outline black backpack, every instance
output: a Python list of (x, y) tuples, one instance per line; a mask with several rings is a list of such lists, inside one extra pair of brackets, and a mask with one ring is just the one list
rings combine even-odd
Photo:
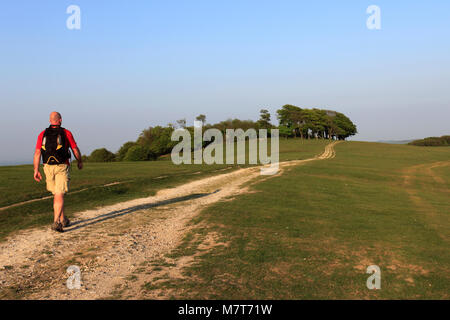
[(71, 158), (71, 155), (69, 151), (67, 138), (63, 127), (53, 127), (51, 126), (45, 130), (43, 137), (41, 151), (43, 163), (51, 165), (65, 164), (67, 160)]

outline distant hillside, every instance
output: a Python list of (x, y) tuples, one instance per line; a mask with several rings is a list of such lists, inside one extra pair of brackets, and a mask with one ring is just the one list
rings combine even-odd
[(376, 142), (391, 144), (407, 144), (413, 141), (415, 141), (411, 139), (409, 140), (384, 140), (378, 141)]
[(447, 136), (437, 137), (430, 137), (423, 139), (413, 141), (409, 143), (409, 145), (422, 146), (450, 146), (450, 135), (445, 135)]

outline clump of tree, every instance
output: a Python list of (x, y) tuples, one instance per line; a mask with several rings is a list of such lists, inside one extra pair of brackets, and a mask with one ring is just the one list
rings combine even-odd
[(446, 136), (438, 137), (429, 137), (422, 139), (416, 140), (409, 143), (409, 145), (422, 146), (450, 146), (450, 135), (444, 135)]
[(258, 128), (261, 129), (270, 129), (274, 126), (271, 123), (271, 116), (268, 110), (264, 109), (260, 110), (260, 118), (257, 122)]
[(136, 146), (137, 144), (136, 142), (130, 141), (122, 145), (122, 146), (118, 151), (116, 154), (116, 157), (117, 161), (124, 161), (125, 158), (130, 148)]
[[(159, 156), (164, 155), (170, 153), (172, 149), (177, 143), (176, 141), (171, 141), (172, 132), (176, 129), (172, 126), (163, 127), (161, 126), (157, 126), (155, 127), (150, 127), (147, 129), (143, 130), (136, 142), (136, 144), (141, 146), (147, 148), (151, 154), (151, 158), (156, 158)], [(183, 125), (183, 129), (186, 124), (185, 119), (184, 122), (180, 121), (181, 122), (180, 126)]]
[(123, 157), (123, 161), (143, 161), (154, 160), (156, 159), (156, 155), (151, 151), (149, 147), (140, 145), (136, 144), (138, 145), (131, 146), (128, 150), (124, 158)]
[[(270, 130), (275, 128), (279, 129), (280, 136), (290, 138), (288, 137), (336, 139), (342, 140), (357, 133), (356, 127), (348, 117), (341, 113), (335, 111), (318, 109), (304, 109), (291, 105), (284, 105), (277, 113), (279, 123), (278, 127), (272, 124), (270, 112), (266, 109), (260, 109), (260, 118), (256, 121), (251, 120), (229, 119), (213, 124), (206, 124), (206, 115), (201, 114), (195, 118), (200, 122), (204, 131), (213, 128), (218, 129), (225, 139), (227, 129), (241, 129), (245, 131), (249, 129), (254, 129), (258, 132), (259, 129), (267, 129), (270, 137)], [(160, 156), (169, 154), (178, 141), (171, 141), (172, 134), (176, 128), (187, 130), (190, 132), (192, 139), (194, 139), (194, 126), (187, 126), (187, 122), (185, 118), (176, 121), (176, 125), (169, 123), (166, 127), (160, 126), (150, 127), (143, 130), (136, 141), (128, 141), (114, 154), (104, 148), (95, 150), (87, 159), (89, 161), (98, 162), (121, 161), (140, 161), (155, 160)], [(204, 141), (203, 147), (212, 142)], [(192, 148), (194, 148), (194, 141), (192, 141)]]
[(116, 160), (116, 155), (105, 148), (95, 149), (87, 158), (87, 161), (92, 162), (112, 162)]
[(299, 107), (291, 105), (284, 105), (281, 109), (277, 110), (277, 114), (280, 125), (279, 128), (280, 132), (280, 136), (289, 137), (297, 137), (309, 139), (313, 138), (334, 139), (343, 140), (357, 133), (357, 128), (349, 118), (343, 114), (335, 111), (315, 108), (311, 109), (303, 109)]
[(226, 131), (226, 129), (242, 129), (245, 131), (249, 129), (257, 129), (258, 127), (258, 123), (254, 121), (250, 120), (230, 119), (228, 119), (212, 125), (207, 125), (203, 128), (206, 130), (210, 128), (214, 128), (220, 130), (225, 137)]
[(204, 114), (200, 114), (200, 115), (196, 117), (196, 120), (201, 122), (203, 127), (204, 125), (205, 127), (206, 121), (206, 116)]

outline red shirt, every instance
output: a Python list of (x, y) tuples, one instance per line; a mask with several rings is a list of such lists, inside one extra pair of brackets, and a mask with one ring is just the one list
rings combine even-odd
[[(74, 139), (72, 134), (69, 130), (65, 129), (64, 128), (64, 133), (65, 131), (66, 138), (69, 143), (70, 148), (73, 150), (78, 147)], [(43, 130), (39, 135), (37, 140), (36, 147), (37, 150), (40, 150), (42, 146), (43, 137), (45, 132), (45, 130)], [(68, 159), (66, 163), (69, 164), (69, 160)]]

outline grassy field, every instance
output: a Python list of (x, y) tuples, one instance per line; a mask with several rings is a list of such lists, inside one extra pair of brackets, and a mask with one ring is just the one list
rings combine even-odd
[[(84, 169), (80, 171), (74, 167), (71, 173), (71, 192), (66, 197), (65, 211), (69, 217), (78, 211), (128, 200), (135, 198), (154, 195), (158, 190), (176, 186), (188, 181), (233, 170), (237, 169), (238, 165), (174, 165), (170, 160), (170, 156), (161, 161), (143, 162), (93, 163), (86, 163)], [(0, 207), (4, 207), (21, 202), (44, 197), (49, 195), (45, 187), (45, 182), (35, 183), (32, 176), (33, 172), (32, 166), (6, 166), (0, 168)], [(5, 240), (5, 237), (16, 231), (32, 227), (50, 224), (53, 220), (52, 215), (52, 199), (47, 199), (18, 206), (0, 211), (0, 241)], [(304, 159), (316, 155), (322, 151), (327, 141), (280, 140), (280, 160)], [(122, 183), (114, 185), (103, 187), (105, 185), (118, 182)], [(228, 171), (219, 171), (228, 167)]]
[[(230, 201), (219, 202), (205, 209), (191, 223), (193, 228), (186, 236), (183, 243), (167, 257), (173, 259), (193, 258), (194, 263), (182, 269), (183, 278), (174, 278), (164, 274), (142, 286), (143, 293), (170, 292), (173, 298), (218, 299), (450, 299), (450, 256), (449, 252), (450, 230), (450, 164), (450, 147), (431, 148), (402, 145), (356, 142), (343, 142), (336, 146), (336, 158), (311, 162), (289, 168), (281, 175), (268, 178), (263, 177), (249, 188), (251, 192), (237, 196)], [(84, 171), (73, 170), (72, 190), (82, 192), (68, 194), (66, 211), (71, 215), (81, 210), (150, 195), (161, 189), (175, 186), (196, 179), (233, 170), (239, 166), (174, 165), (167, 159), (163, 161), (132, 163), (87, 164)], [(43, 184), (33, 183), (31, 166), (0, 167), (0, 207), (48, 195)], [(50, 224), (52, 220), (51, 199), (31, 203), (0, 211), (0, 241), (18, 230)], [(307, 159), (322, 152), (328, 141), (280, 140), (280, 160)], [(371, 265), (378, 265), (381, 270), (381, 290), (368, 290), (366, 268)], [(168, 260), (149, 261), (134, 277), (142, 277), (167, 267)], [(124, 183), (105, 187), (103, 185), (115, 182)]]
[[(253, 185), (251, 193), (238, 196), (232, 201), (220, 202), (204, 210), (193, 223), (194, 228), (171, 258), (195, 255), (194, 264), (184, 269), (184, 279), (174, 280), (168, 276), (142, 286), (148, 292), (155, 290), (171, 290), (173, 298), (258, 299), (450, 299), (450, 293), (450, 204), (449, 200), (450, 178), (450, 148), (429, 148), (358, 142), (344, 142), (336, 146), (336, 159), (311, 162), (291, 169), (283, 174)], [(378, 265), (381, 270), (381, 290), (368, 290), (366, 268), (371, 265)], [(205, 251), (200, 246), (209, 235), (215, 235), (216, 245)]]

